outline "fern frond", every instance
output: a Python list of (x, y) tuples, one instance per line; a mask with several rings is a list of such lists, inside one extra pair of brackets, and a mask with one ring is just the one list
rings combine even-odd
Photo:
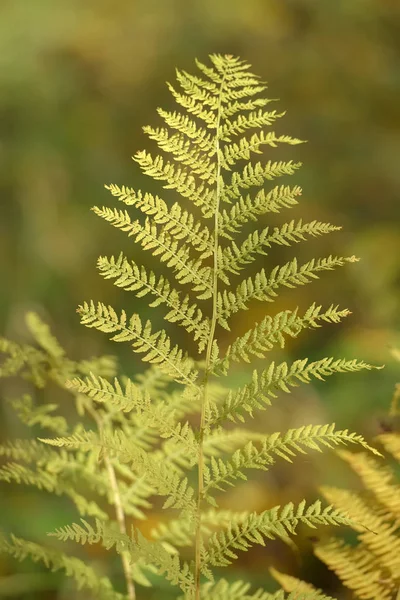
[(81, 323), (88, 327), (92, 327), (107, 333), (116, 333), (111, 339), (120, 342), (133, 341), (132, 347), (134, 352), (144, 354), (142, 360), (157, 364), (163, 370), (178, 382), (192, 385), (198, 375), (193, 368), (193, 362), (176, 346), (172, 346), (171, 342), (164, 330), (152, 333), (150, 320), (143, 326), (138, 314), (134, 314), (128, 319), (124, 310), (119, 317), (111, 306), (107, 307), (103, 304), (98, 302), (97, 309), (92, 301), (90, 305), (86, 302), (76, 310), (81, 314)]
[(192, 143), (197, 145), (205, 152), (209, 152), (213, 150), (215, 145), (213, 137), (207, 130), (200, 127), (191, 119), (187, 115), (183, 115), (176, 111), (172, 112), (166, 111), (158, 107), (157, 111), (158, 113), (169, 127), (185, 135), (190, 139)]
[[(215, 211), (215, 190), (209, 187), (204, 183), (198, 184), (190, 169), (185, 169), (181, 167), (176, 168), (173, 163), (165, 162), (161, 156), (152, 157), (151, 154), (144, 151), (135, 153), (134, 159), (140, 166), (143, 172), (152, 178), (166, 182), (164, 189), (175, 189), (182, 196), (191, 200), (195, 206), (200, 206), (204, 218), (211, 218)], [(205, 179), (212, 175), (205, 174)]]
[(131, 536), (118, 532), (96, 519), (95, 527), (81, 518), (81, 526), (75, 523), (57, 529), (50, 535), (61, 541), (71, 540), (83, 544), (95, 544), (100, 543), (109, 550), (114, 546), (119, 554), (129, 551), (131, 561), (142, 559), (156, 566), (159, 574), (164, 576), (172, 583), (180, 586), (183, 591), (190, 592), (193, 588), (193, 577), (187, 564), (180, 564), (179, 557), (170, 554), (160, 545), (146, 539), (139, 531), (132, 528)]
[[(368, 548), (376, 557), (381, 565), (390, 573), (392, 577), (398, 577), (400, 573), (400, 538), (396, 534), (397, 524), (386, 522), (384, 518), (379, 516), (376, 511), (362, 500), (358, 495), (348, 491), (335, 488), (323, 487), (321, 490), (325, 498), (334, 503), (341, 510), (345, 510), (355, 522), (361, 523), (363, 527), (359, 525), (353, 524), (353, 528), (357, 531), (361, 532), (358, 537), (359, 540), (363, 546)], [(362, 528), (368, 528), (366, 531)]]
[(396, 460), (400, 461), (400, 433), (386, 433), (378, 436), (377, 439), (383, 446), (387, 452), (389, 452)]
[(234, 485), (234, 481), (238, 479), (246, 480), (247, 478), (243, 471), (250, 468), (266, 470), (273, 461), (269, 454), (260, 452), (254, 446), (252, 442), (248, 442), (244, 448), (236, 450), (231, 459), (229, 460), (211, 457), (211, 461), (210, 466), (205, 465), (203, 469), (204, 473), (204, 486), (203, 493), (206, 500), (215, 506), (217, 506), (215, 499), (209, 493), (211, 488), (224, 491), (224, 485)]
[(200, 178), (205, 179), (211, 186), (215, 181), (215, 166), (212, 157), (216, 149), (205, 152), (200, 148), (192, 145), (191, 141), (186, 139), (184, 135), (177, 133), (170, 135), (168, 128), (154, 128), (150, 126), (146, 126), (142, 129), (149, 137), (156, 142), (160, 149), (173, 155), (175, 161), (190, 167), (191, 173), (197, 174)]
[(247, 479), (243, 471), (247, 469), (258, 469), (267, 470), (275, 461), (275, 455), (292, 463), (292, 457), (299, 453), (304, 454), (309, 450), (316, 450), (321, 452), (323, 447), (333, 448), (342, 444), (357, 443), (367, 448), (376, 455), (380, 453), (368, 445), (362, 436), (352, 433), (347, 430), (335, 430), (335, 424), (325, 425), (310, 425), (288, 430), (284, 435), (278, 432), (260, 439), (261, 447), (257, 448), (251, 440), (245, 446), (235, 451), (231, 458), (211, 458), (211, 466), (204, 466), (204, 479), (205, 483), (204, 492), (205, 498), (213, 503), (216, 501), (208, 495), (211, 488), (223, 490), (223, 485), (232, 485), (236, 479)]
[(197, 454), (197, 443), (192, 427), (187, 423), (176, 422), (174, 411), (169, 402), (152, 403), (148, 392), (144, 392), (127, 377), (125, 381), (125, 391), (116, 377), (113, 384), (101, 377), (96, 378), (93, 374), (85, 380), (77, 378), (67, 383), (67, 387), (87, 396), (96, 402), (111, 403), (119, 410), (128, 412), (134, 409), (140, 414), (140, 423), (150, 428), (154, 426), (159, 432), (161, 437), (172, 438), (174, 442), (180, 444), (187, 457), (192, 460)]
[(382, 507), (390, 514), (400, 519), (400, 486), (393, 483), (394, 475), (393, 470), (389, 467), (384, 467), (381, 463), (364, 453), (353, 453), (346, 451), (339, 451), (339, 456), (348, 463), (361, 479), (366, 489), (370, 491)]
[(218, 320), (221, 325), (227, 327), (227, 318), (240, 310), (247, 310), (250, 301), (255, 300), (273, 302), (278, 295), (276, 290), (283, 286), (290, 288), (307, 284), (314, 279), (319, 279), (318, 273), (344, 266), (347, 263), (352, 263), (358, 260), (355, 256), (347, 257), (330, 257), (309, 261), (298, 267), (297, 259), (293, 259), (281, 267), (277, 265), (267, 277), (264, 268), (253, 278), (249, 277), (241, 282), (234, 293), (226, 290), (218, 295)]
[(272, 567), (269, 570), (271, 574), (274, 578), (282, 587), (286, 592), (292, 592), (317, 593), (322, 594), (322, 597), (324, 597), (321, 591), (316, 589), (315, 587), (310, 584), (300, 580), (297, 578), (283, 573)]
[(217, 583), (209, 582), (202, 585), (201, 592), (201, 597), (205, 600), (271, 600), (273, 595), (259, 589), (254, 593), (250, 593), (251, 585), (240, 580), (230, 583), (224, 579), (220, 579)]
[(234, 136), (244, 133), (249, 129), (258, 128), (271, 125), (273, 123), (278, 119), (283, 117), (286, 113), (285, 111), (279, 113), (275, 110), (270, 111), (266, 111), (259, 109), (244, 115), (239, 115), (236, 119), (229, 121), (227, 118), (221, 128), (221, 134), (223, 139), (227, 139), (229, 141)]
[(58, 415), (54, 417), (53, 413), (60, 407), (56, 404), (43, 404), (39, 406), (34, 406), (32, 396), (25, 394), (20, 398), (16, 398), (9, 401), (11, 405), (20, 420), (26, 425), (30, 427), (38, 425), (42, 428), (48, 429), (62, 435), (68, 434), (68, 425), (66, 419), (62, 416)]
[[(177, 547), (191, 546), (193, 542), (193, 536), (195, 529), (193, 521), (189, 520), (176, 519), (178, 520), (171, 520), (167, 523), (159, 523), (151, 532), (152, 538), (158, 540), (163, 543), (164, 547), (171, 552), (177, 552)], [(236, 512), (229, 510), (219, 510), (211, 509), (202, 513), (201, 524), (201, 531), (203, 535), (209, 536), (217, 528), (226, 528), (230, 523), (234, 523), (238, 524), (244, 522), (248, 517), (250, 513), (248, 511)]]
[(164, 276), (157, 277), (152, 271), (148, 272), (143, 266), (139, 268), (133, 261), (130, 262), (121, 254), (117, 259), (113, 258), (99, 257), (97, 264), (100, 272), (105, 279), (115, 279), (114, 285), (128, 291), (134, 291), (137, 297), (142, 297), (150, 293), (157, 298), (148, 305), (154, 307), (164, 304), (171, 310), (164, 317), (167, 321), (176, 323), (184, 327), (189, 333), (193, 333), (195, 341), (199, 340), (199, 351), (203, 350), (209, 333), (209, 319), (203, 317), (202, 312), (198, 306), (192, 303), (188, 295), (181, 299), (179, 294)]
[(188, 483), (188, 479), (180, 477), (178, 473), (167, 464), (157, 460), (151, 453), (147, 453), (137, 445), (120, 430), (116, 430), (108, 434), (104, 432), (101, 436), (92, 431), (84, 431), (69, 437), (48, 439), (40, 438), (42, 442), (58, 447), (88, 451), (97, 451), (100, 458), (105, 450), (110, 457), (117, 457), (122, 463), (130, 463), (135, 472), (140, 476), (145, 476), (148, 483), (157, 490), (159, 495), (168, 497), (164, 504), (164, 508), (177, 508), (185, 511), (189, 514), (193, 513), (195, 506), (194, 499), (194, 490)]
[(65, 357), (65, 351), (61, 346), (56, 338), (52, 334), (48, 325), (42, 321), (38, 315), (32, 311), (26, 314), (26, 323), (28, 328), (35, 340), (47, 354), (56, 359), (61, 359)]
[(97, 402), (108, 403), (113, 405), (123, 412), (129, 412), (135, 409), (140, 412), (150, 404), (150, 397), (148, 392), (144, 391), (127, 377), (122, 386), (117, 377), (112, 383), (102, 377), (97, 377), (92, 373), (85, 380), (77, 377), (66, 382), (66, 387), (79, 393), (84, 394)]
[(0, 533), (0, 551), (8, 554), (21, 561), (27, 558), (31, 559), (35, 562), (42, 562), (45, 566), (53, 571), (64, 570), (67, 576), (75, 580), (78, 589), (87, 589), (96, 593), (99, 600), (126, 600), (126, 596), (114, 591), (111, 583), (109, 579), (97, 573), (83, 561), (75, 557), (72, 557), (53, 549), (45, 548), (33, 542), (12, 535), (8, 538)]
[(5, 481), (8, 483), (14, 482), (18, 484), (23, 484), (36, 487), (40, 490), (44, 490), (57, 495), (66, 495), (73, 501), (80, 515), (97, 517), (107, 520), (108, 516), (93, 500), (89, 501), (83, 496), (75, 491), (73, 483), (67, 481), (63, 481), (59, 474), (55, 474), (46, 469), (38, 468), (35, 471), (17, 463), (10, 462), (0, 468), (0, 481)]
[(220, 219), (219, 235), (229, 239), (233, 239), (231, 234), (239, 231), (244, 224), (250, 221), (257, 221), (257, 217), (268, 212), (279, 213), (282, 208), (289, 208), (298, 204), (296, 197), (302, 194), (302, 189), (298, 186), (291, 187), (282, 185), (274, 187), (268, 194), (264, 190), (260, 190), (253, 200), (248, 194), (245, 199), (241, 196), (232, 206), (228, 213), (225, 208), (219, 215)]
[[(177, 103), (187, 110), (187, 112), (202, 120), (206, 124), (208, 128), (213, 129), (217, 128), (217, 116), (215, 112), (216, 107), (215, 103), (219, 99), (213, 98), (211, 94), (203, 94), (200, 102), (194, 97), (190, 97), (185, 93), (181, 93), (175, 89), (172, 85), (168, 83), (168, 88)], [(203, 101), (206, 100), (207, 104)]]
[(28, 463), (33, 462), (41, 466), (52, 459), (59, 459), (59, 454), (35, 440), (16, 439), (16, 440), (5, 443), (0, 445), (0, 456), (3, 456), (7, 458), (11, 458), (16, 461), (22, 461)]
[(191, 244), (194, 249), (202, 253), (202, 258), (210, 256), (213, 250), (212, 245), (211, 233), (207, 226), (196, 220), (192, 214), (182, 208), (178, 203), (174, 203), (171, 208), (160, 198), (149, 193), (143, 194), (139, 189), (137, 192), (132, 188), (124, 186), (120, 187), (114, 184), (104, 186), (111, 192), (114, 197), (128, 205), (133, 205), (146, 215), (150, 216), (155, 223), (163, 226), (163, 229), (178, 239), (185, 240)]
[(279, 177), (291, 175), (302, 166), (300, 162), (295, 163), (292, 161), (276, 161), (278, 162), (268, 161), (264, 166), (260, 161), (254, 164), (248, 163), (241, 172), (233, 172), (230, 185), (224, 186), (223, 192), (223, 199), (228, 202), (241, 198), (241, 189), (247, 189), (251, 187), (259, 187), (263, 185), (266, 180), (272, 180)]
[(268, 255), (264, 248), (270, 248), (272, 244), (284, 245), (289, 246), (293, 243), (297, 243), (306, 240), (306, 235), (317, 236), (340, 230), (341, 228), (330, 224), (316, 221), (305, 223), (300, 219), (298, 222), (292, 221), (280, 227), (275, 227), (271, 234), (268, 227), (259, 232), (256, 230), (250, 234), (239, 248), (233, 241), (230, 246), (221, 251), (219, 259), (219, 276), (221, 277), (227, 271), (234, 274), (238, 274), (245, 265), (254, 261), (257, 254)]
[(212, 583), (207, 583), (202, 586), (202, 598), (205, 600), (334, 600), (333, 598), (315, 590), (306, 591), (302, 589), (292, 591), (287, 596), (282, 589), (274, 593), (269, 593), (259, 589), (253, 593), (250, 592), (251, 585), (240, 580), (233, 583), (230, 583), (224, 579), (220, 579), (216, 584)]
[(241, 361), (250, 362), (250, 355), (254, 355), (260, 358), (264, 358), (267, 352), (271, 350), (274, 346), (279, 344), (280, 348), (285, 348), (285, 336), (296, 338), (302, 330), (321, 327), (321, 321), (327, 323), (338, 323), (344, 318), (351, 314), (349, 310), (332, 305), (326, 310), (322, 312), (322, 307), (313, 303), (302, 316), (298, 316), (298, 309), (283, 311), (272, 317), (268, 315), (258, 324), (234, 341), (227, 349), (224, 357), (216, 362), (214, 368), (215, 372), (221, 372), (226, 375), (232, 361)]
[(375, 600), (378, 598), (384, 600), (392, 600), (396, 589), (393, 582), (387, 577), (387, 570), (377, 562), (373, 555), (364, 549), (359, 547), (355, 548), (337, 540), (332, 540), (323, 544), (318, 544), (315, 549), (315, 555), (326, 564), (338, 575), (345, 585), (355, 593), (357, 598), (365, 600)]
[(224, 147), (223, 151), (222, 166), (228, 170), (240, 160), (250, 160), (251, 156), (251, 153), (261, 154), (260, 146), (267, 145), (275, 148), (280, 143), (286, 143), (292, 145), (301, 144), (302, 140), (285, 135), (278, 136), (273, 132), (266, 133), (262, 132), (259, 134), (253, 134), (250, 139), (243, 137), (236, 142), (228, 144)]
[(260, 373), (253, 371), (252, 382), (240, 388), (236, 392), (230, 391), (222, 404), (210, 404), (208, 412), (208, 422), (215, 425), (226, 419), (233, 421), (244, 421), (243, 413), (248, 413), (251, 417), (255, 409), (262, 409), (271, 404), (271, 398), (277, 398), (277, 391), (291, 392), (290, 388), (295, 387), (302, 383), (308, 383), (314, 378), (321, 380), (335, 373), (355, 372), (365, 369), (369, 370), (375, 368), (363, 361), (338, 359), (330, 357), (308, 363), (308, 359), (296, 360), (289, 366), (285, 361), (277, 365), (273, 361), (268, 368)]
[[(370, 492), (366, 499), (338, 490), (324, 490), (337, 507), (293, 502), (260, 513), (216, 510), (218, 492), (246, 476), (248, 468), (267, 470), (279, 457), (289, 462), (297, 455), (355, 443), (378, 455), (360, 435), (328, 425), (310, 425), (266, 435), (243, 428), (221, 428), (225, 419), (236, 422), (269, 405), (279, 392), (291, 393), (294, 387), (340, 372), (355, 372), (374, 367), (362, 361), (328, 358), (268, 364), (237, 390), (218, 384), (217, 375), (226, 375), (233, 362), (261, 358), (276, 345), (284, 348), (286, 337), (296, 338), (302, 330), (340, 321), (350, 312), (331, 305), (327, 310), (313, 303), (305, 313), (287, 310), (266, 317), (232, 342), (223, 355), (219, 328), (229, 329), (231, 316), (258, 300), (273, 303), (282, 289), (305, 285), (324, 272), (358, 260), (354, 257), (330, 256), (298, 264), (296, 259), (246, 278), (233, 290), (223, 288), (259, 255), (266, 255), (274, 245), (288, 246), (340, 229), (328, 223), (295, 219), (246, 233), (242, 242), (234, 238), (244, 225), (264, 214), (295, 206), (302, 191), (298, 186), (276, 185), (274, 180), (294, 174), (302, 163), (289, 160), (257, 159), (264, 148), (303, 143), (297, 138), (273, 132), (270, 126), (285, 113), (265, 108), (274, 100), (260, 96), (267, 88), (246, 62), (230, 55), (213, 54), (210, 67), (197, 61), (199, 74), (176, 71), (177, 86), (167, 85), (182, 111), (159, 111), (161, 126), (146, 126), (143, 131), (157, 147), (156, 152), (138, 151), (133, 158), (140, 170), (167, 189), (165, 200), (156, 195), (113, 184), (105, 186), (120, 203), (119, 208), (93, 207), (94, 213), (125, 233), (169, 269), (175, 281), (121, 255), (99, 258), (98, 267), (104, 278), (137, 297), (150, 296), (150, 306), (165, 308), (165, 319), (184, 328), (198, 345), (200, 359), (196, 363), (163, 329), (154, 331), (150, 321), (100, 303), (84, 302), (78, 309), (82, 324), (105, 332), (116, 342), (128, 342), (142, 360), (154, 366), (132, 379), (119, 376), (115, 360), (110, 357), (71, 362), (46, 325), (35, 315), (28, 316), (28, 325), (39, 349), (0, 340), (0, 377), (18, 374), (42, 388), (49, 382), (71, 392), (79, 421), (69, 429), (66, 420), (54, 413), (55, 404), (34, 407), (30, 398), (14, 401), (14, 409), (29, 426), (49, 427), (54, 437), (0, 445), (0, 453), (7, 461), (0, 469), (0, 480), (29, 485), (71, 498), (81, 515), (97, 517), (93, 524), (85, 520), (58, 528), (51, 536), (84, 544), (99, 544), (120, 554), (129, 600), (136, 598), (133, 580), (147, 586), (160, 574), (182, 591), (186, 600), (325, 600), (329, 597), (294, 579), (279, 575), (288, 592), (254, 591), (245, 582), (214, 581), (213, 567), (229, 565), (239, 554), (255, 544), (265, 545), (268, 539), (280, 539), (289, 544), (300, 526), (351, 525), (359, 537), (357, 569), (368, 578), (373, 569), (397, 584), (400, 550), (397, 528), (400, 516), (396, 504), (399, 491), (385, 471), (367, 457), (342, 454), (362, 476)], [(128, 536), (126, 518), (144, 519), (155, 495), (164, 499), (163, 508), (177, 509), (171, 520), (156, 527), (150, 540), (134, 528)], [(92, 574), (75, 563), (77, 573), (96, 596), (122, 600), (108, 584), (93, 583)], [(28, 555), (76, 573), (64, 554), (58, 562), (28, 543)], [(114, 509), (114, 519), (89, 497), (77, 494), (84, 487)], [(22, 553), (22, 543), (0, 539), (0, 546), (16, 556)], [(394, 437), (381, 440), (396, 457), (400, 452)], [(180, 547), (194, 552), (190, 564), (180, 559)], [(185, 209), (172, 196), (179, 194), (197, 208)], [(127, 207), (136, 208), (140, 215), (131, 216)], [(90, 420), (95, 431), (85, 427), (86, 419)]]
[(5, 354), (7, 357), (3, 361), (0, 367), (0, 378), (4, 378), (14, 376), (21, 373), (23, 377), (25, 374), (22, 370), (25, 366), (28, 368), (34, 382), (37, 387), (44, 387), (44, 377), (42, 373), (42, 363), (46, 362), (46, 354), (42, 351), (28, 345), (21, 345), (0, 337), (0, 353)]
[(128, 232), (128, 236), (135, 236), (135, 242), (140, 243), (145, 250), (150, 250), (153, 255), (159, 256), (160, 260), (173, 270), (175, 278), (182, 284), (187, 283), (193, 284), (193, 290), (198, 292), (198, 298), (209, 298), (211, 293), (211, 271), (209, 267), (204, 267), (200, 258), (195, 260), (190, 258), (189, 246), (185, 245), (180, 245), (173, 235), (164, 231), (158, 231), (148, 218), (144, 225), (136, 221), (132, 222), (128, 213), (117, 209), (110, 209), (105, 207), (99, 208), (95, 206), (91, 209), (97, 214), (116, 227)]
[(259, 514), (253, 513), (240, 525), (229, 525), (227, 530), (213, 534), (208, 542), (205, 561), (213, 566), (224, 566), (231, 564), (232, 560), (237, 558), (237, 550), (245, 551), (254, 544), (265, 545), (265, 538), (272, 539), (287, 539), (289, 534), (296, 535), (296, 529), (299, 523), (303, 523), (314, 529), (319, 525), (335, 525), (352, 524), (351, 519), (331, 506), (322, 509), (320, 500), (306, 508), (305, 499), (296, 507), (291, 502), (283, 507), (278, 506)]

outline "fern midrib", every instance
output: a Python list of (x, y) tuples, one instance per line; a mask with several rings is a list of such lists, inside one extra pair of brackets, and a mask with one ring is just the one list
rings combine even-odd
[(222, 102), (222, 95), (226, 74), (226, 70), (222, 78), (219, 91), (216, 128), (215, 145), (217, 165), (216, 166), (216, 201), (214, 217), (214, 239), (213, 262), (213, 300), (209, 339), (207, 347), (203, 395), (201, 411), (199, 438), (198, 488), (196, 523), (195, 548), (195, 600), (200, 600), (201, 553), (201, 512), (204, 489), (204, 452), (203, 447), (206, 409), (208, 402), (208, 381), (211, 368), (211, 360), (214, 338), (218, 315), (218, 259), (219, 237), (219, 207), (221, 196), (221, 167), (220, 144), (220, 129)]

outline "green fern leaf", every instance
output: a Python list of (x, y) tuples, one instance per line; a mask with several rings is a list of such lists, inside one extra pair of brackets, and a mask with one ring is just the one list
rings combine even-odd
[(223, 237), (233, 239), (232, 234), (238, 233), (243, 225), (250, 221), (257, 221), (258, 216), (262, 215), (268, 212), (278, 213), (283, 208), (289, 208), (298, 204), (296, 197), (301, 195), (302, 189), (298, 186), (291, 187), (282, 185), (274, 187), (268, 194), (264, 190), (260, 190), (253, 200), (248, 194), (244, 199), (241, 195), (235, 204), (234, 203), (229, 212), (225, 209), (219, 214), (220, 222), (219, 234)]
[(74, 579), (77, 585), (78, 589), (86, 589), (91, 590), (97, 594), (99, 600), (126, 600), (125, 596), (113, 590), (111, 583), (108, 578), (99, 575), (83, 561), (52, 549), (45, 548), (33, 542), (19, 538), (13, 535), (7, 538), (0, 533), (0, 550), (7, 553), (20, 561), (28, 557), (35, 562), (42, 562), (45, 566), (53, 571), (64, 570), (67, 576)]
[(83, 544), (95, 544), (100, 543), (109, 550), (114, 546), (119, 554), (129, 551), (132, 560), (142, 559), (157, 566), (159, 574), (164, 575), (172, 583), (180, 586), (183, 591), (190, 592), (193, 588), (193, 576), (185, 563), (181, 565), (179, 559), (176, 555), (171, 555), (160, 545), (146, 539), (139, 531), (132, 529), (131, 537), (120, 533), (97, 520), (95, 527), (81, 518), (81, 526), (75, 523), (57, 529), (49, 535), (61, 541), (71, 540)]
[(176, 471), (168, 464), (162, 463), (150, 454), (144, 451), (121, 431), (117, 430), (109, 434), (104, 433), (100, 436), (92, 431), (84, 431), (69, 437), (49, 439), (41, 438), (42, 442), (58, 447), (88, 451), (97, 451), (100, 458), (106, 450), (108, 455), (117, 457), (122, 463), (130, 463), (135, 472), (140, 476), (145, 476), (148, 483), (157, 490), (157, 494), (168, 497), (164, 504), (165, 508), (171, 507), (183, 510), (189, 514), (193, 513), (195, 506), (194, 499), (194, 491), (188, 483), (187, 477), (182, 479)]
[(160, 368), (179, 382), (192, 384), (196, 378), (197, 374), (193, 369), (193, 362), (176, 346), (172, 346), (170, 341), (164, 330), (152, 334), (150, 320), (143, 326), (138, 315), (134, 314), (128, 321), (126, 314), (123, 310), (119, 318), (112, 307), (107, 307), (103, 304), (98, 303), (97, 309), (92, 301), (90, 305), (85, 302), (78, 310), (81, 316), (81, 322), (88, 327), (94, 327), (99, 330), (108, 333), (116, 333), (111, 339), (121, 342), (133, 341), (132, 347), (134, 352), (145, 354), (142, 360), (158, 364)]
[(226, 271), (237, 275), (243, 267), (255, 260), (257, 254), (268, 255), (264, 248), (270, 248), (272, 244), (284, 245), (289, 246), (291, 242), (295, 243), (306, 240), (305, 235), (317, 236), (339, 230), (340, 228), (327, 223), (323, 223), (316, 221), (303, 224), (301, 218), (296, 224), (294, 220), (285, 224), (281, 227), (275, 227), (273, 233), (270, 234), (268, 227), (260, 232), (256, 231), (250, 234), (239, 248), (233, 241), (232, 245), (221, 251), (219, 259), (219, 273), (220, 279)]
[(170, 310), (164, 317), (167, 321), (176, 323), (184, 327), (189, 333), (193, 332), (195, 341), (199, 340), (199, 352), (203, 350), (208, 337), (210, 327), (208, 319), (203, 317), (202, 310), (190, 301), (188, 294), (182, 300), (177, 292), (165, 277), (161, 276), (157, 279), (155, 274), (151, 270), (149, 274), (144, 267), (138, 267), (133, 261), (129, 262), (122, 254), (117, 259), (101, 257), (98, 260), (98, 268), (105, 279), (115, 279), (114, 285), (128, 291), (134, 291), (137, 297), (143, 297), (149, 293), (156, 296), (156, 300), (150, 303), (150, 306), (155, 307), (165, 303)]
[(295, 534), (298, 523), (303, 523), (314, 529), (319, 525), (334, 525), (353, 524), (352, 520), (341, 512), (334, 510), (332, 506), (322, 509), (320, 500), (306, 508), (306, 504), (304, 500), (295, 508), (292, 502), (282, 508), (278, 506), (259, 514), (253, 513), (242, 523), (238, 525), (229, 525), (226, 531), (222, 531), (211, 536), (207, 546), (205, 561), (215, 566), (225, 566), (231, 563), (233, 559), (237, 558), (237, 550), (245, 551), (254, 544), (265, 545), (265, 538), (272, 539), (287, 539), (290, 534)]
[(278, 432), (264, 438), (260, 435), (260, 449), (251, 440), (242, 448), (237, 449), (231, 458), (211, 458), (211, 465), (204, 467), (204, 496), (211, 504), (216, 502), (209, 494), (210, 489), (224, 490), (223, 485), (232, 485), (236, 479), (247, 479), (244, 469), (256, 469), (267, 470), (275, 461), (275, 455), (292, 463), (292, 457), (299, 453), (304, 454), (309, 450), (316, 450), (321, 452), (323, 447), (333, 448), (341, 444), (358, 443), (372, 452), (379, 455), (378, 451), (368, 445), (362, 436), (343, 430), (335, 430), (335, 424), (326, 425), (310, 425), (301, 427), (297, 429), (290, 429), (284, 436)]
[(285, 348), (285, 335), (294, 338), (298, 336), (304, 329), (321, 327), (321, 322), (332, 323), (338, 323), (344, 318), (351, 314), (347, 309), (341, 309), (332, 305), (322, 313), (322, 307), (313, 303), (302, 317), (298, 315), (298, 309), (291, 311), (282, 311), (274, 317), (267, 315), (262, 321), (233, 342), (228, 348), (224, 357), (216, 362), (214, 368), (215, 372), (221, 372), (226, 375), (232, 361), (241, 361), (250, 362), (250, 355), (254, 355), (260, 358), (264, 358), (267, 352), (273, 349), (278, 344), (281, 348)]
[(254, 278), (249, 278), (245, 280), (236, 288), (236, 292), (227, 292), (219, 293), (217, 302), (218, 310), (218, 321), (222, 326), (226, 326), (228, 317), (240, 310), (247, 310), (249, 301), (256, 300), (272, 302), (278, 295), (277, 290), (282, 286), (290, 288), (309, 283), (313, 279), (319, 279), (317, 273), (343, 266), (347, 263), (356, 262), (358, 259), (354, 256), (346, 258), (329, 256), (329, 257), (317, 260), (313, 259), (299, 267), (295, 258), (281, 267), (275, 267), (268, 277), (263, 268)]
[(212, 583), (207, 583), (202, 586), (202, 598), (205, 600), (334, 600), (333, 598), (322, 593), (316, 590), (312, 591), (295, 590), (286, 595), (282, 589), (274, 593), (269, 593), (259, 589), (255, 593), (250, 592), (251, 585), (240, 580), (233, 583), (230, 583), (224, 579), (220, 579), (216, 584)]
[(291, 392), (290, 388), (295, 387), (303, 383), (308, 383), (314, 378), (321, 380), (335, 373), (355, 372), (366, 369), (370, 369), (374, 367), (362, 361), (339, 359), (335, 359), (331, 357), (311, 362), (306, 359), (294, 361), (290, 366), (285, 362), (276, 365), (275, 362), (271, 362), (269, 367), (260, 374), (253, 370), (252, 382), (240, 388), (235, 392), (230, 391), (222, 404), (210, 404), (208, 412), (208, 422), (215, 425), (226, 419), (244, 421), (243, 413), (253, 414), (254, 409), (262, 409), (271, 404), (271, 398), (277, 398), (277, 391)]

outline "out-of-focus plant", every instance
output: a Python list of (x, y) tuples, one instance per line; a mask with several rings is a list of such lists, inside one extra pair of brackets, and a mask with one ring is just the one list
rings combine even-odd
[[(358, 492), (332, 487), (320, 488), (324, 497), (338, 509), (347, 512), (355, 522), (364, 526), (352, 525), (357, 534), (357, 544), (352, 545), (337, 537), (316, 543), (315, 548), (315, 555), (338, 575), (344, 585), (352, 591), (356, 599), (363, 600), (400, 600), (400, 538), (399, 534), (400, 512), (400, 484), (398, 476), (398, 469), (400, 462), (400, 430), (398, 426), (400, 389), (400, 384), (396, 384), (389, 412), (389, 417), (382, 425), (383, 432), (375, 438), (376, 444), (384, 449), (388, 455), (385, 462), (364, 453), (354, 453), (338, 449), (338, 454), (361, 479), (362, 489)], [(284, 589), (291, 592), (316, 589), (310, 585), (273, 570), (274, 576)], [(400, 363), (400, 353), (398, 349), (393, 349), (392, 354)]]

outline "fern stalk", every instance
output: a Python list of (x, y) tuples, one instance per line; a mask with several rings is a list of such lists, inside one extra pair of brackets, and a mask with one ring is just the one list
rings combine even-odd
[[(107, 470), (113, 495), (117, 520), (118, 522), (120, 533), (124, 535), (127, 535), (125, 516), (114, 468), (109, 457), (105, 454), (104, 460)], [(121, 553), (121, 560), (126, 581), (128, 596), (129, 600), (136, 600), (136, 596), (134, 584), (130, 572), (130, 565), (128, 553)]]
[[(116, 474), (114, 468), (107, 451), (104, 451), (103, 456), (104, 461), (107, 471), (112, 493), (117, 521), (120, 533), (124, 536), (127, 536), (126, 520)], [(129, 600), (136, 600), (136, 594), (130, 566), (129, 553), (123, 552), (119, 555), (121, 556), (121, 561), (126, 583), (126, 587)], [(101, 436), (103, 429), (103, 423), (101, 418), (95, 410), (94, 410), (89, 402), (85, 402), (85, 406), (95, 421)]]
[(202, 501), (204, 493), (204, 441), (205, 419), (207, 405), (208, 389), (208, 380), (211, 369), (211, 360), (213, 344), (217, 321), (218, 279), (219, 224), (219, 208), (221, 196), (221, 163), (219, 138), (220, 134), (221, 109), (222, 105), (222, 92), (226, 75), (226, 71), (220, 85), (219, 93), (217, 119), (215, 141), (216, 157), (217, 161), (216, 168), (216, 200), (214, 222), (213, 276), (212, 311), (209, 338), (207, 346), (203, 396), (202, 400), (200, 424), (199, 439), (198, 482), (198, 490), (196, 524), (195, 545), (195, 600), (200, 600), (201, 586), (200, 587), (201, 564), (201, 515)]

